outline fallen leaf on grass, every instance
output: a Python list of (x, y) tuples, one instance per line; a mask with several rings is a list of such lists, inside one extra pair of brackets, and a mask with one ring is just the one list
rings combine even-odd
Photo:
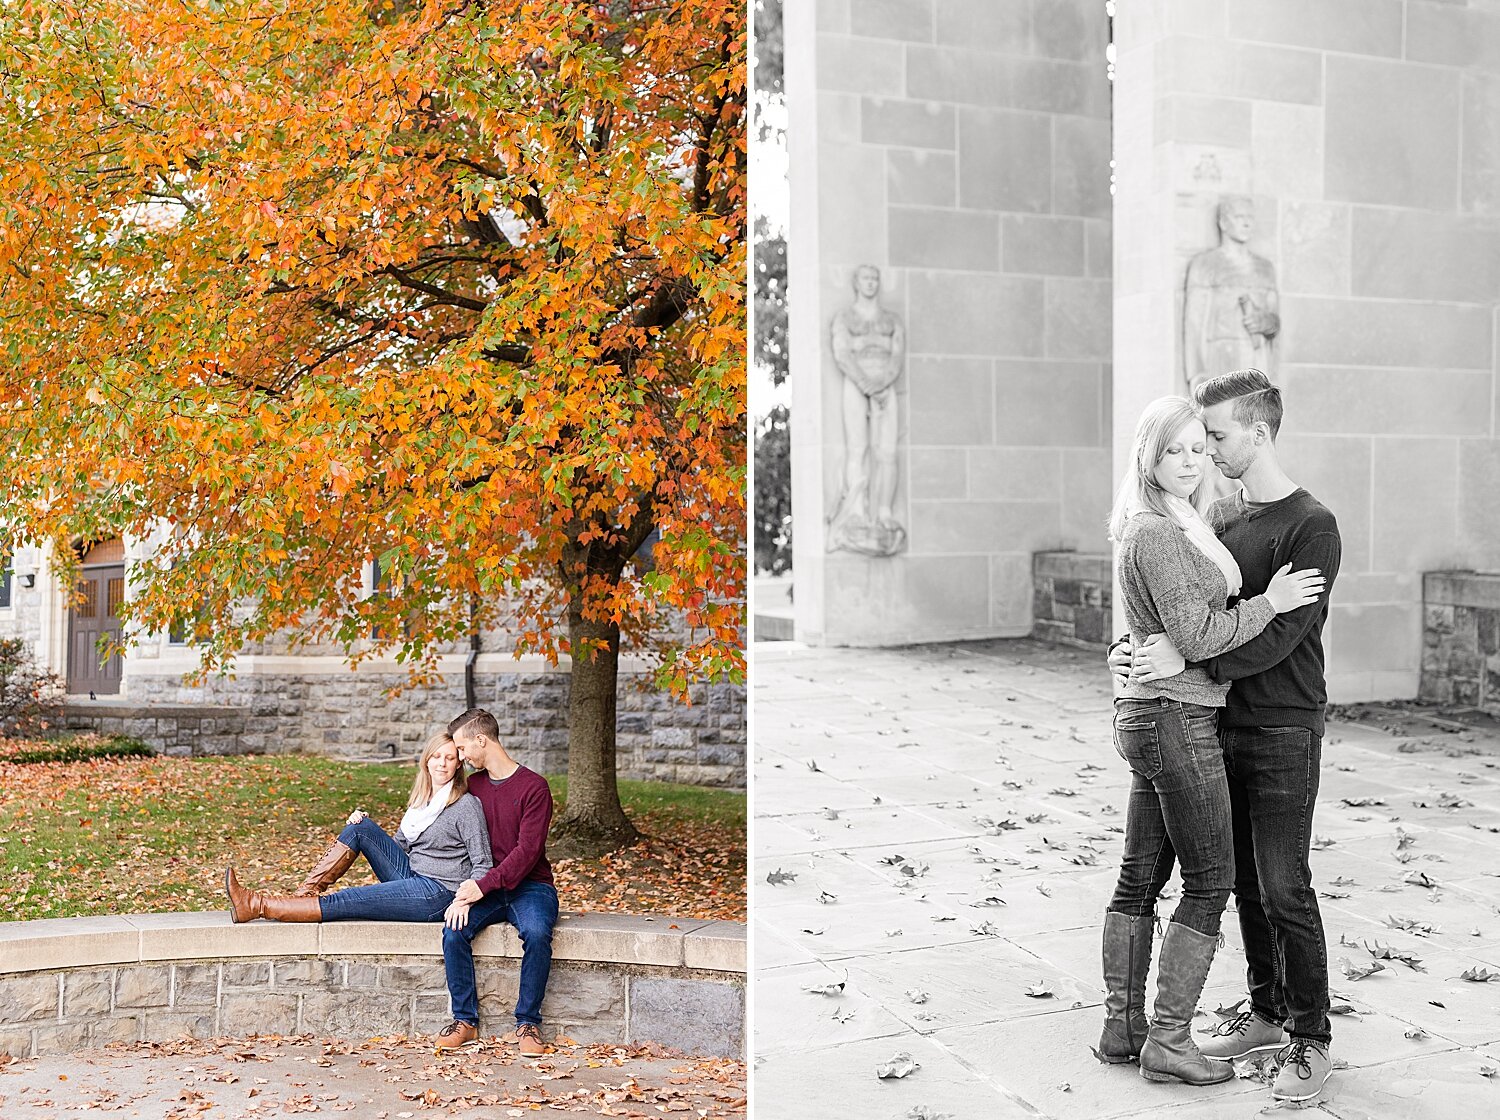
[(916, 1062), (908, 1052), (898, 1052), (888, 1061), (876, 1067), (876, 1076), (881, 1079), (896, 1079), (903, 1078), (920, 1068), (920, 1063)]
[(916, 1105), (906, 1115), (907, 1120), (952, 1120), (952, 1114), (938, 1112), (925, 1105)]
[(1040, 981), (1024, 989), (1024, 994), (1029, 997), (1038, 999), (1054, 997), (1054, 993), (1048, 983), (1044, 981)]
[(817, 897), (817, 901), (822, 904), (831, 904), (836, 902), (838, 897), (830, 892), (822, 890)]
[(767, 882), (771, 885), (780, 885), (794, 881), (797, 877), (797, 873), (785, 871), (779, 868), (767, 874)]
[(1490, 1066), (1481, 1066), (1478, 1071), (1481, 1076), (1492, 1079), (1496, 1078), (1500, 1071), (1496, 1067)]
[(905, 994), (910, 1002), (914, 1004), (923, 1004), (927, 1002), (930, 997), (926, 991), (916, 988), (906, 989)]
[(1310, 849), (1325, 849), (1336, 845), (1336, 840), (1330, 837), (1315, 837), (1310, 844)]
[(1460, 974), (1460, 979), (1472, 982), (1485, 982), (1500, 981), (1500, 972), (1492, 972), (1483, 967), (1471, 967)]
[(1416, 1027), (1403, 1032), (1405, 1038), (1413, 1040), (1422, 1040), (1430, 1037), (1424, 1029)]
[(1420, 886), (1429, 889), (1434, 889), (1440, 886), (1439, 882), (1421, 871), (1415, 871), (1408, 874), (1403, 880), (1406, 884)]

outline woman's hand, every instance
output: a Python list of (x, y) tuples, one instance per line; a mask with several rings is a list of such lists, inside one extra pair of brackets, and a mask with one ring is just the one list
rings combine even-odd
[(455, 900), (446, 908), (444, 916), (444, 923), (446, 927), (456, 930), (465, 929), (469, 920), (470, 905)]
[(363, 810), (356, 809), (350, 813), (346, 820), (346, 824), (350, 825), (354, 825), (367, 818), (367, 814)]
[(1277, 614), (1285, 613), (1317, 601), (1327, 585), (1319, 569), (1305, 569), (1294, 573), (1290, 572), (1291, 564), (1287, 563), (1280, 568), (1272, 578), (1265, 594)]

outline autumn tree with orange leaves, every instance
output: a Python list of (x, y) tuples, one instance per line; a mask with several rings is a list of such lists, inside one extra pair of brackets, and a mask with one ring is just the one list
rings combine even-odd
[[(22, 0), (0, 7), (0, 463), (0, 518), (10, 539), (67, 543), (125, 533), (162, 540), (126, 607), (128, 620), (155, 632), (187, 624), (210, 672), (248, 644), (287, 630), (364, 656), (372, 631), (420, 671), (481, 627), (509, 627), (518, 651), (571, 656), (568, 805), (554, 832), (602, 849), (634, 836), (615, 789), (615, 701), (620, 638), (656, 655), (659, 683), (682, 693), (697, 680), (743, 680), (745, 140), (745, 26), (741, 0), (445, 0), (441, 3), (241, 0)], [(362, 596), (361, 563), (379, 561), (386, 592)], [(630, 560), (654, 532), (659, 535), (648, 572)]]

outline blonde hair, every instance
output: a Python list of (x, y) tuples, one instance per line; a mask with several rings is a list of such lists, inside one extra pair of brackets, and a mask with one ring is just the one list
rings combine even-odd
[[(1143, 411), (1136, 427), (1131, 456), (1117, 491), (1108, 524), (1110, 539), (1118, 543), (1121, 539), (1131, 514), (1146, 509), (1170, 518), (1163, 491), (1152, 476), (1153, 470), (1163, 457), (1174, 436), (1187, 424), (1202, 420), (1191, 401), (1179, 396), (1167, 396), (1151, 402)], [(1201, 481), (1189, 501), (1201, 513), (1205, 511), (1211, 490)]]
[[(420, 754), (417, 764), (417, 770), (407, 808), (413, 808), (427, 804), (432, 798), (434, 791), (427, 767), (428, 762), (436, 751), (446, 745), (453, 745), (452, 737), (445, 733), (437, 733), (426, 742)], [(451, 805), (467, 792), (467, 779), (460, 754), (447, 804)]]

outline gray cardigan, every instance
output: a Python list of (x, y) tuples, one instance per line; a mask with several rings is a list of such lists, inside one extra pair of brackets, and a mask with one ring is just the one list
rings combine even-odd
[(493, 858), (489, 834), (482, 807), (476, 797), (466, 793), (442, 811), (414, 842), (408, 842), (397, 826), (394, 836), (397, 844), (409, 854), (412, 872), (437, 880), (453, 891), (466, 879), (477, 879), (490, 870)]
[[(1164, 632), (1188, 662), (1203, 661), (1241, 646), (1261, 633), (1276, 614), (1265, 594), (1240, 601), (1234, 608), (1223, 609), (1229, 590), (1220, 568), (1188, 540), (1183, 530), (1168, 518), (1151, 511), (1130, 517), (1117, 550), (1117, 583), (1122, 592), (1133, 643), (1141, 643), (1151, 634)], [(1183, 702), (1222, 708), (1229, 686), (1213, 682), (1204, 668), (1190, 666), (1174, 677), (1143, 683), (1129, 682), (1121, 695), (1128, 698), (1149, 699), (1163, 696)]]

